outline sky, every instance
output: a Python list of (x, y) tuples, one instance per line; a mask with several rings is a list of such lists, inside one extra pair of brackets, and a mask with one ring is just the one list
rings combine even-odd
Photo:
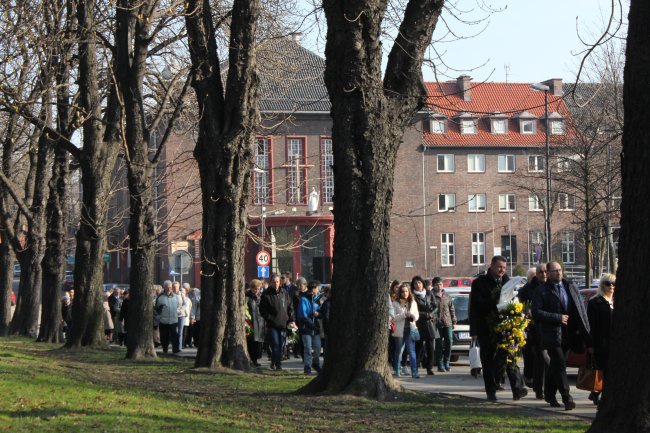
[[(459, 7), (468, 11), (462, 15), (467, 20), (484, 18), (480, 24), (472, 25), (462, 24), (447, 15), (445, 21), (450, 23), (454, 33), (474, 36), (466, 39), (434, 44), (449, 68), (439, 67), (438, 79), (442, 81), (453, 79), (462, 74), (470, 75), (475, 81), (518, 82), (538, 82), (553, 78), (561, 78), (566, 82), (574, 82), (580, 59), (585, 47), (580, 37), (588, 42), (596, 41), (604, 29), (612, 7), (612, 0), (548, 0), (542, 1), (520, 0), (455, 0)], [(306, 46), (322, 55), (324, 42), (314, 43), (310, 35), (304, 34)], [(431, 66), (424, 66), (423, 71), (426, 81), (434, 81), (436, 77)], [(487, 3), (494, 9), (503, 10), (489, 14), (477, 6)], [(433, 38), (440, 37), (447, 32), (439, 23)], [(627, 15), (628, 0), (623, 0), (623, 16)]]

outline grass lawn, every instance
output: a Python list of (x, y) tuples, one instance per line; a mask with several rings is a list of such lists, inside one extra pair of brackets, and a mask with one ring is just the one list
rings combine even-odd
[(379, 402), (353, 397), (309, 397), (294, 395), (294, 391), (310, 380), (299, 373), (264, 371), (248, 374), (236, 373), (215, 373), (192, 369), (192, 360), (167, 357), (161, 358), (154, 362), (134, 363), (123, 360), (124, 352), (119, 350), (68, 352), (47, 344), (37, 344), (25, 339), (0, 338), (0, 432), (258, 432), (446, 432), (584, 432), (589, 423), (563, 416), (458, 397), (408, 393), (391, 402)]

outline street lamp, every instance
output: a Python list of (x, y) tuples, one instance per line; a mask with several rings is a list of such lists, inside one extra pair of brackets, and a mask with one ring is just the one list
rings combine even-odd
[(551, 181), (550, 158), (549, 135), (548, 106), (548, 94), (550, 87), (541, 83), (535, 83), (530, 86), (531, 89), (544, 92), (545, 116), (546, 123), (545, 128), (545, 151), (546, 193), (545, 216), (546, 258), (547, 262), (551, 260), (551, 218), (550, 214), (551, 198)]
[(512, 246), (512, 237), (511, 222), (515, 220), (516, 218), (515, 216), (511, 216), (508, 220), (509, 241), (509, 251), (508, 255), (510, 260), (510, 263), (511, 267), (513, 263), (512, 254), (513, 249)]
[(437, 246), (434, 245), (429, 247), (432, 251), (433, 249), (434, 263), (434, 277), (437, 276)]

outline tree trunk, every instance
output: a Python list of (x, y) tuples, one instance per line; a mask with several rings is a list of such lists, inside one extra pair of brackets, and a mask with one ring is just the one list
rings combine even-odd
[(647, 24), (650, 20), (650, 2), (631, 0), (630, 6), (624, 77), (624, 122), (622, 168), (622, 194), (619, 268), (617, 274), (616, 300), (610, 340), (610, 355), (603, 395), (596, 418), (588, 432), (644, 433), (650, 431), (650, 372), (646, 367), (650, 362), (650, 355), (646, 343), (650, 338), (650, 321), (647, 310), (650, 303), (650, 293), (647, 289), (647, 265), (650, 261), (650, 229), (645, 221), (650, 211), (650, 179), (646, 173), (650, 158), (647, 146), (650, 134), (647, 110), (650, 105), (650, 89), (647, 85), (650, 68), (650, 47), (648, 43)]
[(4, 233), (1, 233), (2, 241), (0, 244), (0, 338), (9, 335), (9, 327), (11, 319), (11, 299), (15, 258), (12, 250), (6, 239)]
[(39, 342), (61, 343), (62, 318), (61, 303), (62, 288), (65, 283), (65, 274), (67, 261), (66, 250), (67, 239), (66, 226), (67, 211), (66, 211), (68, 172), (68, 155), (66, 151), (60, 148), (55, 151), (55, 158), (52, 177), (49, 188), (50, 192), (46, 210), (47, 216), (46, 249), (42, 264), (42, 279), (43, 295), (41, 325), (38, 338)]
[(444, 1), (410, 1), (406, 7), (398, 38), (389, 56), (385, 77), (381, 79), (382, 23), (386, 9), (386, 1), (338, 1), (330, 0), (323, 3), (328, 24), (325, 80), (332, 105), (335, 189), (334, 196), (335, 239), (333, 263), (331, 329), (323, 372), (304, 388), (304, 392), (348, 393), (386, 400), (399, 387), (391, 377), (387, 359), (389, 244), (395, 158), (406, 126), (426, 98), (421, 72), (423, 53), (428, 46)]
[(244, 335), (244, 271), (243, 262), (254, 136), (259, 117), (258, 110), (258, 84), (255, 48), (256, 26), (260, 10), (259, 1), (235, 0), (232, 7), (228, 68), (225, 92), (222, 83), (212, 13), (208, 2), (192, 0), (187, 2), (187, 24), (193, 72), (193, 87), (196, 93), (200, 111), (199, 134), (195, 150), (201, 178), (203, 213), (202, 224), (201, 339), (195, 363), (197, 367), (215, 368), (220, 365), (237, 369), (249, 369), (249, 362)]

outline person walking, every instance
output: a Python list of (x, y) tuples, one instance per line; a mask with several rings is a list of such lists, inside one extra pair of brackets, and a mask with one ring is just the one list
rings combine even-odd
[(433, 281), (433, 291), (436, 301), (438, 312), (437, 328), (438, 334), (435, 344), (435, 360), (439, 372), (445, 371), (450, 372), (450, 365), (451, 353), (453, 342), (453, 329), (455, 328), (457, 321), (454, 304), (450, 296), (444, 291), (441, 277), (436, 277)]
[(419, 378), (417, 363), (417, 358), (415, 348), (415, 342), (412, 336), (412, 329), (416, 328), (415, 324), (419, 317), (417, 305), (414, 301), (408, 285), (403, 283), (398, 286), (397, 292), (398, 296), (397, 300), (392, 302), (393, 308), (393, 318), (395, 329), (392, 334), (395, 344), (395, 349), (393, 359), (393, 367), (395, 376), (399, 377), (404, 371), (400, 372), (400, 363), (402, 352), (406, 346), (410, 358), (411, 374), (413, 378)]
[(312, 368), (317, 372), (321, 371), (319, 356), (320, 358), (321, 345), (320, 324), (318, 319), (320, 318), (320, 306), (316, 299), (319, 294), (320, 281), (310, 281), (307, 292), (301, 297), (297, 313), (299, 332), (302, 341), (303, 351), (304, 374), (311, 374)]
[(155, 308), (158, 314), (159, 320), (159, 326), (161, 345), (164, 353), (168, 353), (168, 346), (171, 342), (173, 354), (180, 353), (178, 334), (178, 313), (179, 303), (178, 298), (173, 292), (171, 281), (167, 280), (163, 284), (163, 288), (164, 292), (156, 298), (156, 304)]
[(569, 347), (578, 352), (583, 351), (585, 342), (589, 335), (589, 325), (586, 311), (581, 297), (575, 285), (564, 279), (561, 265), (557, 262), (551, 262), (547, 264), (548, 276), (546, 283), (536, 292), (533, 304), (533, 317), (539, 324), (541, 333), (542, 345), (548, 352), (550, 360), (549, 367), (544, 386), (544, 400), (553, 407), (561, 407), (556, 398), (556, 392), (560, 392), (565, 410), (571, 410), (575, 408), (575, 403), (571, 395), (566, 372), (566, 358)]
[[(614, 296), (616, 276), (608, 273), (601, 277), (596, 295), (588, 301), (587, 312), (591, 336), (591, 344), (588, 350), (593, 356), (597, 368), (603, 371), (603, 377), (607, 375), (608, 360), (610, 349), (610, 334), (614, 305)], [(599, 392), (592, 392), (588, 398), (598, 405), (600, 394)]]
[(274, 274), (270, 278), (270, 283), (268, 288), (263, 295), (259, 307), (260, 313), (266, 322), (272, 356), (271, 369), (282, 370), (282, 351), (286, 341), (286, 330), (288, 325), (295, 327), (293, 304), (287, 292), (280, 287), (280, 277)]
[(435, 340), (439, 338), (438, 330), (436, 324), (438, 320), (438, 305), (433, 294), (430, 290), (426, 290), (426, 285), (423, 279), (419, 275), (412, 278), (411, 286), (413, 295), (418, 311), (418, 318), (416, 325), (420, 335), (420, 340), (416, 342), (416, 355), (422, 367), (426, 369), (428, 375), (434, 375), (433, 369), (435, 344)]
[[(532, 385), (536, 398), (540, 400), (544, 398), (543, 392), (545, 372), (548, 368), (549, 364), (549, 360), (548, 353), (542, 348), (540, 330), (538, 325), (533, 319), (529, 325), (526, 332), (526, 344), (523, 349), (524, 371), (524, 379), (529, 381), (528, 386)], [(535, 274), (530, 281), (519, 290), (518, 295), (519, 300), (527, 306), (526, 315), (532, 318), (532, 304), (537, 290), (546, 283), (547, 277), (547, 265), (543, 263), (536, 266), (535, 270)]]
[(257, 279), (252, 279), (249, 285), (249, 289), (246, 293), (247, 301), (247, 306), (250, 317), (250, 321), (252, 330), (252, 334), (247, 337), (247, 344), (249, 355), (254, 366), (259, 367), (260, 365), (258, 361), (261, 357), (262, 351), (262, 346), (265, 340), (265, 322), (260, 312), (261, 292), (262, 282)]
[(527, 394), (518, 366), (514, 363), (507, 362), (507, 352), (502, 349), (498, 349), (496, 345), (497, 340), (494, 329), (494, 322), (498, 317), (497, 305), (502, 287), (510, 280), (506, 273), (507, 261), (503, 256), (494, 256), (486, 274), (480, 276), (472, 282), (471, 288), (469, 309), (470, 335), (473, 342), (478, 341), (480, 348), (480, 356), (482, 365), (485, 390), (489, 401), (496, 401), (497, 382), (502, 377), (504, 370), (507, 375), (510, 383), (513, 400), (518, 400), (526, 396)]

